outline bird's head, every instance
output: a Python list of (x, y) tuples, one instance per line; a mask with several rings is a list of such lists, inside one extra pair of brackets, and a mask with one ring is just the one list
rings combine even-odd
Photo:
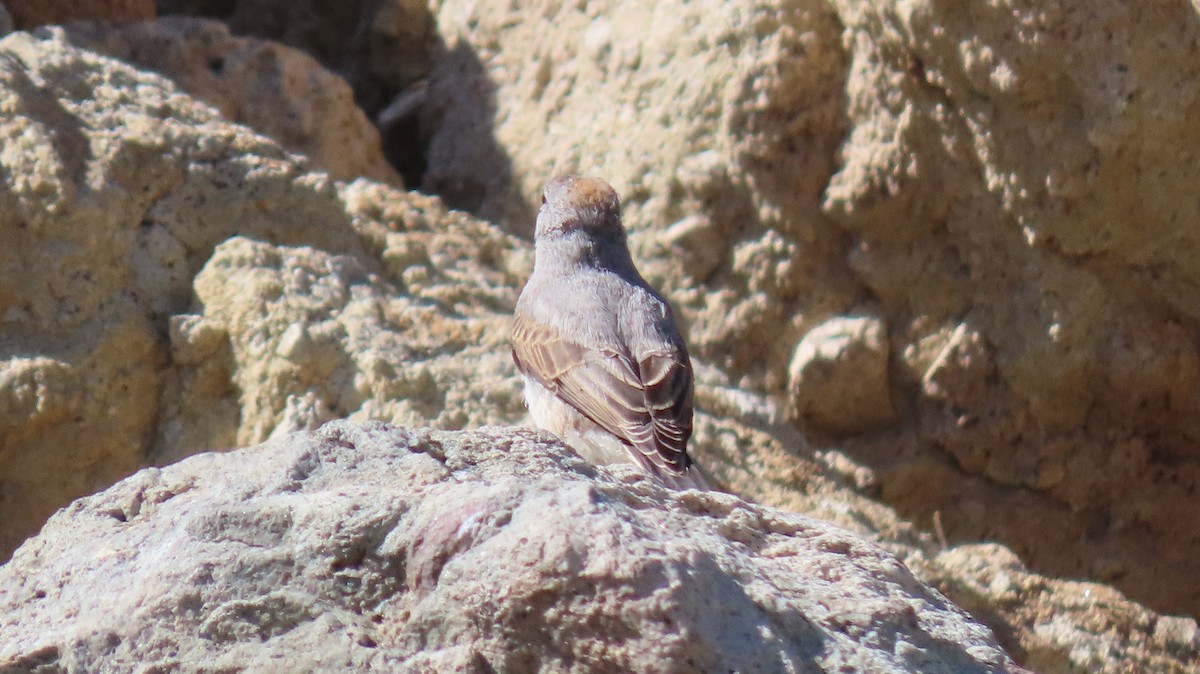
[(555, 178), (545, 185), (542, 195), (542, 204), (538, 213), (535, 235), (538, 241), (579, 233), (590, 239), (614, 239), (624, 242), (625, 231), (621, 221), (620, 201), (615, 190), (603, 179), (573, 174), (566, 174)]

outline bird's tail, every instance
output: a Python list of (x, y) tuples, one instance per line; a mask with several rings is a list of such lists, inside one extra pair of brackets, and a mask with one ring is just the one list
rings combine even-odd
[(703, 491), (711, 491), (712, 488), (702, 474), (696, 465), (692, 463), (684, 473), (680, 474), (663, 474), (663, 471), (658, 471), (658, 476), (663, 483), (677, 490), (692, 489)]

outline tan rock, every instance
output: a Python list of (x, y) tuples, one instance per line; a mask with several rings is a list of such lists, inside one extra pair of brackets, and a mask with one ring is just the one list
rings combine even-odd
[[(852, 268), (891, 313), (902, 307), (920, 326), (906, 336), (914, 346), (957, 326), (967, 338), (926, 373), (914, 402), (921, 421), (906, 446), (943, 448), (966, 473), (1012, 489), (952, 488), (923, 507), (948, 512), (948, 532), (960, 541), (992, 536), (1026, 552), (1030, 564), (1042, 571), (1112, 581), (1127, 593), (1166, 611), (1192, 613), (1200, 607), (1198, 513), (1191, 505), (1200, 474), (1191, 449), (1200, 405), (1200, 372), (1192, 303), (1196, 232), (1180, 223), (1195, 221), (1197, 205), (1187, 197), (1200, 166), (1185, 153), (1197, 131), (1185, 123), (1199, 89), (1190, 73), (1200, 62), (1190, 43), (1199, 32), (1193, 7), (1071, 2), (1040, 8), (960, 9), (919, 2), (897, 9), (838, 2), (852, 59), (848, 84), (851, 127), (840, 169), (826, 191), (825, 210), (862, 240)], [(896, 451), (876, 446), (860, 456)], [(891, 470), (877, 473), (886, 485)]]
[[(281, 247), (236, 236), (219, 245), (194, 281), (200, 313), (190, 321), (225, 336), (229, 349), (213, 350), (211, 358), (187, 363), (179, 375), (199, 377), (206, 365), (233, 374), (227, 394), (236, 396), (236, 401), (210, 398), (182, 386), (178, 415), (194, 419), (221, 402), (239, 411), (233, 445), (244, 446), (337, 418), (372, 418), (449, 427), (494, 423), (523, 414), (519, 385), (511, 381), (512, 365), (507, 349), (507, 317), (482, 303), (509, 304), (514, 300), (509, 287), (492, 287), (493, 297), (458, 271), (470, 271), (479, 261), (466, 258), (412, 262), (391, 274), (367, 271), (366, 264), (386, 265), (390, 247), (419, 245), (425, 255), (471, 254), (470, 229), (474, 229), (480, 244), (497, 234), (479, 222), (465, 228), (421, 236), (388, 232), (379, 258), (336, 254), (305, 247)], [(197, 447), (169, 437), (159, 450), (172, 457), (189, 453)], [(403, 294), (393, 279), (422, 268), (425, 286), (408, 283)], [(455, 305), (473, 315), (454, 317)], [(492, 405), (471, 404), (487, 398)], [(491, 243), (507, 246), (502, 238)]]
[(311, 173), (276, 143), (222, 119), (214, 109), (184, 94), (166, 79), (69, 45), (61, 30), (13, 34), (0, 42), (0, 106), (14, 113), (0, 117), (0, 172), (7, 177), (0, 199), (0, 328), (4, 337), (0, 370), (0, 549), (6, 555), (56, 508), (155, 461), (170, 461), (203, 449), (224, 448), (337, 415), (384, 416), (451, 427), (521, 417), (519, 386), (504, 348), (505, 325), (528, 254), (493, 226), (445, 211), (436, 201), (364, 182), (341, 186), (322, 173)]
[(897, 415), (891, 399), (889, 368), (889, 355), (886, 326), (875, 317), (835, 317), (814, 327), (800, 342), (789, 367), (791, 415), (800, 423), (840, 435), (856, 434), (880, 428), (894, 421)]
[[(222, 20), (235, 35), (252, 36), (287, 45), (308, 53), (349, 82), (361, 107), (374, 119), (402, 92), (412, 92), (412, 87), (427, 76), (432, 66), (434, 46), (439, 40), (430, 3), (419, 0), (385, 0), (341, 3), (335, 7), (322, 0), (225, 0), (215, 3), (204, 0), (156, 0), (159, 15), (200, 15)], [(404, 139), (415, 142), (415, 135)]]
[[(998, 545), (986, 544), (950, 548), (933, 557), (931, 575), (940, 590), (1005, 636), (1000, 641), (1028, 667), (1040, 674), (1097, 674), (1135, 672), (1174, 674), (1195, 671), (1195, 664), (1200, 661), (1200, 631), (1194, 618), (1158, 616), (1102, 584), (1052, 579), (1030, 572), (1010, 550)], [(1119, 657), (1113, 657), (1112, 644), (1123, 643)], [(1097, 612), (1095, 606), (1104, 605), (1107, 611)]]
[(311, 160), (313, 168), (328, 171), (335, 180), (352, 180), (359, 177), (401, 186), (401, 179), (382, 154), (379, 132), (356, 104), (352, 90), (342, 78), (321, 66), (314, 58), (298, 50), (266, 40), (233, 36), (223, 22), (174, 17), (117, 26), (94, 23), (79, 23), (66, 26), (67, 38), (71, 43), (165, 75), (191, 95), (217, 108), (226, 119), (245, 125)]

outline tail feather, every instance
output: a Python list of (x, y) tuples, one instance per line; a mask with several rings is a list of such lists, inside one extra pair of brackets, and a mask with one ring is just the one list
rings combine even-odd
[(666, 474), (662, 471), (651, 471), (660, 481), (668, 486), (678, 490), (691, 489), (702, 491), (712, 491), (712, 488), (705, 479), (696, 465), (692, 464), (683, 474)]

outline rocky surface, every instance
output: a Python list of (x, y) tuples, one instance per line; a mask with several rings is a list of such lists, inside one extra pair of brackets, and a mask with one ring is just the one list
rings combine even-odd
[[(1163, 616), (1100, 584), (1057, 580), (1041, 574), (1109, 580), (1155, 609), (1188, 612), (1196, 592), (1187, 447), (1191, 328), (1181, 298), (1190, 230), (1173, 234), (1164, 222), (1187, 222), (1184, 168), (1142, 184), (1185, 143), (1152, 139), (1190, 133), (1145, 110), (1187, 110), (1189, 16), (1146, 3), (1106, 17), (1093, 5), (973, 13), (909, 2), (900, 13), (866, 3), (548, 4), (533, 15), (515, 6), (439, 3), (430, 85), (410, 101), (421, 118), (429, 171), (417, 182), (522, 234), (540, 181), (568, 167), (604, 174), (620, 187), (641, 266), (676, 302), (693, 346), (698, 382), (694, 454), (719, 483), (740, 495), (832, 521), (875, 540), (990, 626), (1009, 651), (1042, 673), (1196, 671), (1200, 649), (1195, 620)], [(441, 201), (362, 181), (345, 183), (276, 140), (232, 123), (167, 79), (77, 47), (116, 44), (112, 53), (217, 89), (227, 85), (192, 68), (206, 54), (233, 55), (248, 44), (209, 24), (160, 24), (15, 34), (0, 45), (0, 321), (0, 555), (37, 529), (52, 510), (148, 464), (170, 462), (198, 451), (253, 443), (341, 416), (453, 428), (520, 421), (524, 414), (506, 345), (508, 312), (529, 264), (528, 247), (496, 227), (444, 208)], [(1104, 219), (1093, 206), (1124, 191), (1168, 208), (1147, 232), (1179, 244), (1094, 255), (1060, 247), (1059, 226), (1104, 222), (1094, 245), (1138, 242), (1137, 217)], [(1039, 162), (1079, 139), (1100, 145), (1058, 207), (1038, 207)], [(1094, 31), (1107, 20), (1128, 61), (1056, 43)], [(1133, 74), (1150, 103), (1114, 108), (1107, 67)], [(191, 25), (215, 43), (210, 53), (197, 41), (178, 52), (135, 35), (193, 35), (172, 26)], [(1038, 134), (1046, 150), (1006, 154), (1003, 134)], [(1053, 407), (1077, 409), (1084, 400), (1086, 423), (1049, 423)], [(1183, 37), (1149, 48), (1151, 34), (1170, 28)], [(986, 82), (953, 74), (988, 65)], [(1011, 545), (947, 545), (996, 538)], [(239, 13), (270, 2), (234, 2)], [(1077, 66), (1049, 67), (1066, 53)], [(368, 173), (369, 155), (350, 174)]]
[[(715, 366), (714, 380), (788, 403), (774, 418), (795, 416), (813, 448), (841, 450), (873, 474), (875, 493), (927, 528), (937, 512), (951, 541), (1003, 540), (1041, 572), (1106, 581), (1164, 611), (1200, 611), (1200, 510), (1196, 509), (1200, 352), (1193, 276), (1200, 267), (1193, 188), (1200, 165), (1190, 150), (1200, 92), (1197, 11), (1186, 3), (1063, 2), (1048, 6), (1001, 2), (984, 6), (807, 0), (548, 3), (538, 8), (449, 0), (437, 6), (445, 52), (431, 75), (426, 119), (431, 131), (425, 188), (523, 233), (531, 203), (544, 176), (568, 168), (603, 174), (623, 193), (637, 257), (681, 309), (693, 354)], [(857, 342), (828, 326), (856, 319), (877, 327)], [(806, 368), (819, 353), (842, 354), (826, 362), (843, 367)], [(743, 494), (775, 503), (774, 496), (747, 483)], [(818, 403), (839, 400), (832, 413)]]
[[(1026, 667), (1043, 674), (1073, 673), (1084, 674), (1151, 672), (1175, 673), (1196, 672), (1200, 666), (1200, 631), (1194, 618), (1158, 615), (1102, 584), (1053, 579), (1031, 572), (1010, 550), (994, 543), (962, 546), (940, 551), (925, 566), (909, 558), (922, 576), (996, 631), (1003, 645)], [(1109, 648), (1117, 643), (1123, 644), (1116, 652)]]
[(148, 469), (59, 513), (0, 570), (0, 668), (52, 671), (219, 670), (360, 671), (791, 672), (866, 671), (962, 674), (1021, 671), (997, 645), (989, 631), (918, 580), (898, 561), (864, 540), (809, 517), (749, 504), (725, 493), (667, 490), (630, 470), (598, 471), (548, 436), (526, 431), (431, 432), (337, 422), (313, 434), (300, 434), (249, 449), (193, 457), (164, 469)]
[(164, 74), (192, 96), (217, 108), (224, 119), (245, 125), (309, 159), (313, 167), (328, 171), (333, 178), (344, 181), (361, 177), (401, 186), (401, 179), (382, 154), (379, 132), (355, 102), (353, 92), (342, 78), (323, 68), (308, 54), (274, 42), (232, 35), (226, 25), (217, 21), (180, 17), (116, 25), (92, 22), (76, 22), (66, 26), (67, 40), (77, 46), (109, 55), (138, 67)]
[(157, 7), (161, 15), (183, 14), (208, 16), (227, 24), (232, 32), (285, 44), (310, 54), (328, 68), (345, 78), (354, 91), (355, 98), (366, 114), (379, 123), (385, 138), (383, 149), (395, 166), (415, 185), (425, 168), (420, 152), (414, 152), (420, 145), (416, 116), (423, 98), (423, 82), (431, 70), (440, 41), (431, 4), (421, 0), (345, 0), (333, 6), (325, 0), (158, 0)]
[(504, 345), (507, 319), (527, 254), (493, 226), (444, 210), (436, 201), (365, 182), (336, 183), (268, 139), (222, 119), (216, 110), (184, 94), (166, 79), (71, 46), (60, 30), (38, 34), (14, 33), (0, 42), (0, 106), (13, 113), (0, 117), (0, 172), (9, 177), (0, 188), (0, 297), (0, 508), (0, 549), (9, 552), (56, 508), (145, 466), (202, 450), (246, 444), (335, 416), (371, 416), (452, 427), (520, 417), (520, 395)]
[(432, 61), (432, 47), (438, 38), (431, 4), (420, 0), (347, 0), (338, 4), (335, 10), (324, 0), (294, 0), (285, 3), (271, 0), (157, 0), (159, 14), (201, 14), (219, 19), (238, 35), (250, 35), (293, 46), (312, 55), (344, 77), (354, 88), (364, 109), (373, 114), (388, 103), (391, 96), (428, 75)]

